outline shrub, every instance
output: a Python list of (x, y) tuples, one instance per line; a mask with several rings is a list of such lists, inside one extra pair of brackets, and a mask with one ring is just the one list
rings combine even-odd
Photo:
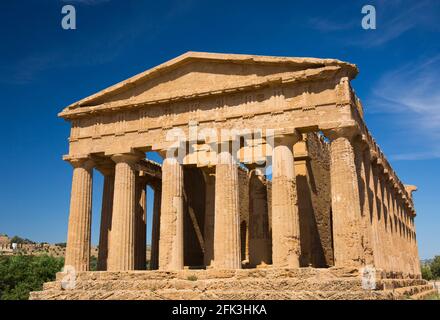
[(432, 273), (432, 277), (435, 279), (440, 279), (440, 256), (435, 256), (433, 260), (430, 264), (430, 268)]
[(17, 256), (0, 256), (0, 300), (27, 300), (29, 296), (29, 291), (35, 291), (42, 290), (42, 286), (44, 282), (55, 280), (55, 274), (61, 270), (64, 263), (64, 258), (56, 258), (45, 255), (39, 256), (31, 256), (19, 255)]

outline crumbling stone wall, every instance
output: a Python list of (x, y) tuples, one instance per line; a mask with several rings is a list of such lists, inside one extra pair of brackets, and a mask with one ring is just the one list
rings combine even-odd
[(300, 265), (304, 267), (308, 266), (319, 267), (324, 267), (333, 265), (333, 261), (331, 219), (330, 174), (330, 168), (329, 149), (327, 143), (316, 133), (303, 134), (303, 139), (295, 144), (295, 166), (298, 200), (298, 206), (300, 217), (300, 225), (301, 247)]
[[(204, 265), (204, 255), (202, 247), (200, 243), (199, 237), (204, 238), (205, 208), (206, 200), (206, 185), (203, 176), (203, 171), (199, 168), (189, 166), (184, 168), (184, 183), (186, 198), (185, 197), (184, 228), (184, 265), (187, 266), (199, 267)], [(242, 260), (248, 260), (249, 254), (249, 183), (248, 170), (240, 166), (238, 171), (239, 193), (240, 230), (241, 244), (241, 250)]]
[[(300, 212), (301, 236), (302, 249), (301, 266), (325, 267), (333, 265), (332, 231), (331, 226), (330, 170), (329, 146), (317, 133), (308, 133), (304, 138), (295, 154), (295, 166), (297, 177), (298, 204)], [(204, 266), (203, 251), (199, 237), (204, 238), (205, 200), (206, 187), (202, 169), (194, 167), (184, 167), (184, 180), (186, 197), (185, 202), (184, 235), (185, 239), (184, 259), (186, 266)], [(249, 241), (250, 177), (249, 170), (240, 165), (238, 172), (240, 225), (241, 257), (246, 266), (249, 262)], [(271, 220), (272, 215), (271, 208), (271, 180), (266, 180), (267, 194), (268, 222), (269, 237), (271, 238)]]
[(310, 189), (310, 198), (313, 214), (311, 224), (313, 234), (311, 246), (312, 253), (312, 265), (316, 267), (324, 267), (334, 265), (333, 254), (331, 215), (331, 201), (330, 178), (330, 152), (328, 144), (323, 137), (315, 133), (308, 133), (306, 139), (307, 149), (309, 160), (307, 164), (307, 179)]
[(185, 202), (184, 211), (184, 265), (198, 267), (203, 266), (204, 262), (204, 255), (199, 236), (203, 236), (205, 212), (205, 183), (203, 173), (199, 168), (193, 167), (184, 167), (184, 188), (186, 197), (184, 198)]

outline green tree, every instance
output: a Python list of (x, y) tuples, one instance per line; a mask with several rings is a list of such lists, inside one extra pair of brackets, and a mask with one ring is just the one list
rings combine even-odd
[(90, 256), (90, 271), (97, 271), (97, 264), (98, 260), (96, 256)]
[(431, 268), (432, 275), (434, 279), (440, 279), (440, 256), (435, 256), (433, 260), (430, 265), (430, 270)]
[(30, 256), (18, 255), (16, 256), (0, 256), (0, 300), (24, 300), (28, 299), (30, 291), (35, 291), (42, 290), (42, 286), (44, 282), (55, 280), (55, 274), (61, 270), (64, 263), (64, 258), (57, 258), (45, 255), (37, 256)]
[(56, 246), (65, 248), (66, 247), (66, 243), (64, 242), (62, 243), (55, 243)]
[(430, 266), (429, 264), (425, 264), (421, 266), (421, 270), (422, 276), (423, 279), (428, 280), (428, 281), (433, 279), (433, 277)]
[(22, 238), (18, 236), (14, 236), (10, 241), (11, 243), (24, 244), (30, 244), (34, 243), (34, 242), (28, 239)]

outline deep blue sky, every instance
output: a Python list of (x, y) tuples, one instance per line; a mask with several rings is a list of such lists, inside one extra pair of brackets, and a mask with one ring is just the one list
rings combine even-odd
[[(440, 253), (439, 181), (440, 177), (440, 90), (440, 1), (385, 0), (381, 1), (214, 1), (178, 0), (174, 1), (108, 0), (18, 0), (0, 2), (0, 133), (1, 140), (0, 175), (0, 232), (26, 237), (37, 241), (64, 242), (66, 237), (72, 167), (60, 159), (68, 150), (69, 125), (56, 115), (65, 106), (104, 88), (190, 50), (250, 54), (336, 58), (357, 64), (361, 72), (353, 84), (358, 95), (363, 101), (368, 126), (404, 183), (417, 185), (420, 189), (415, 195), (417, 214), (416, 222), (421, 258), (427, 258)], [(92, 238), (95, 245), (98, 240), (101, 179), (100, 174), (95, 174)], [(374, 4), (377, 11), (377, 30), (362, 30), (361, 25), (361, 7), (366, 4)], [(61, 7), (72, 3), (77, 9), (77, 30), (62, 30), (61, 25)]]

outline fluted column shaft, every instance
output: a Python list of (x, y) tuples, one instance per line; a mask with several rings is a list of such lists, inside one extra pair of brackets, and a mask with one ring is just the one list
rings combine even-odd
[(343, 266), (360, 267), (363, 262), (363, 255), (361, 241), (362, 236), (361, 225), (361, 209), (359, 195), (358, 177), (356, 171), (354, 152), (352, 144), (352, 132), (334, 132), (331, 143), (331, 166), (330, 170), (332, 203), (333, 229), (335, 266)]
[(92, 196), (93, 161), (87, 159), (77, 159), (70, 162), (74, 168), (73, 173), (71, 195), (69, 220), (67, 242), (65, 260), (65, 266), (70, 266), (74, 267), (76, 271), (89, 271), (90, 255), (91, 221)]
[(391, 231), (390, 220), (390, 215), (388, 209), (388, 195), (387, 190), (385, 185), (385, 181), (383, 171), (383, 167), (379, 175), (379, 180), (381, 192), (381, 203), (382, 207), (383, 219), (382, 223), (384, 232), (383, 233), (382, 244), (384, 249), (385, 255), (385, 265), (387, 271), (393, 271), (392, 264), (392, 251), (393, 249), (390, 244), (390, 235)]
[(152, 227), (151, 246), (150, 269), (154, 270), (158, 269), (159, 263), (159, 245), (160, 223), (161, 201), (161, 185), (154, 185), (154, 199), (153, 208)]
[(101, 219), (100, 228), (99, 246), (98, 257), (98, 270), (102, 271), (107, 270), (108, 251), (110, 246), (110, 239), (113, 207), (114, 185), (114, 166), (100, 170), (104, 176), (103, 192), (102, 197)]
[(204, 262), (205, 266), (211, 266), (214, 260), (214, 239), (215, 217), (215, 174), (211, 172), (205, 172), (205, 207), (204, 236), (205, 251), (204, 254)]
[(227, 147), (222, 147), (218, 157), (218, 161), (216, 165), (215, 198), (215, 213), (214, 236), (214, 267), (218, 269), (241, 269), (240, 227), (240, 220), (238, 200), (239, 191), (238, 188), (238, 165)]
[(159, 257), (159, 269), (164, 270), (176, 270), (183, 269), (184, 263), (184, 259), (183, 250), (184, 246), (183, 233), (183, 169), (181, 164), (179, 164), (176, 158), (166, 158), (163, 163), (162, 168), (162, 198), (161, 203), (160, 226)]
[(372, 204), (373, 216), (372, 227), (373, 237), (374, 259), (376, 267), (383, 269), (385, 268), (384, 262), (384, 252), (382, 243), (381, 238), (382, 232), (381, 226), (382, 212), (380, 209), (380, 192), (378, 183), (378, 175), (377, 168), (372, 164), (370, 167), (372, 180), (370, 181), (371, 185), (371, 190), (373, 190), (373, 200)]
[(371, 163), (367, 141), (357, 140), (354, 147), (356, 163), (357, 161), (358, 177), (359, 193), (361, 209), (362, 244), (364, 260), (365, 265), (374, 265), (374, 251), (373, 246), (372, 223), (372, 219), (370, 203), (370, 194), (369, 190), (370, 186), (370, 167)]
[[(135, 228), (135, 270), (146, 270), (146, 184), (142, 181), (136, 181), (136, 201), (137, 209), (136, 207)], [(142, 179), (141, 177), (137, 177), (138, 180)]]
[(287, 267), (298, 268), (300, 265), (301, 247), (300, 240), (300, 231), (298, 205), (297, 197), (293, 147), (296, 139), (289, 137), (276, 137), (273, 151), (272, 176), (272, 255), (273, 265), (277, 267)]
[(141, 158), (133, 154), (119, 154), (113, 156), (112, 159), (116, 164), (115, 169), (115, 180), (114, 189), (113, 212), (111, 239), (111, 246), (109, 251), (108, 270), (113, 271), (134, 270), (135, 266), (135, 252), (134, 248), (135, 236), (136, 197), (135, 191), (136, 181), (136, 173), (134, 165)]

